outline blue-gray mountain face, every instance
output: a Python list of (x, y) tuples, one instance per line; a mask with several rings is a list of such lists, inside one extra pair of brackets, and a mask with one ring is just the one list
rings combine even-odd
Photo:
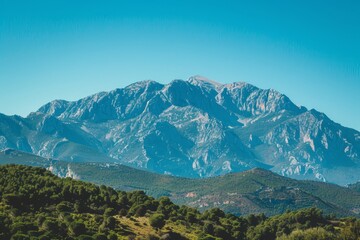
[(221, 84), (196, 76), (187, 81), (175, 80), (166, 85), (151, 81), (137, 82), (125, 88), (107, 92), (103, 92), (72, 102), (58, 100), (48, 103), (26, 118), (0, 115), (0, 149), (13, 148), (33, 153), (41, 156), (71, 161), (114, 161), (143, 168), (162, 173), (188, 177), (205, 177), (246, 170), (255, 167), (266, 168), (286, 176), (304, 179), (315, 179), (342, 184), (360, 181), (360, 132), (344, 127), (332, 121), (323, 113), (297, 106), (287, 97), (274, 90), (263, 90), (246, 83)]

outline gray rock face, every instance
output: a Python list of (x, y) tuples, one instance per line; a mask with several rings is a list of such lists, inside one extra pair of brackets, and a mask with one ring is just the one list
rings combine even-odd
[(151, 81), (137, 82), (125, 88), (107, 92), (103, 92), (72, 102), (57, 100), (44, 105), (35, 113), (30, 114), (27, 118), (0, 115), (0, 149), (13, 148), (37, 154), (46, 157), (59, 158), (70, 161), (114, 161), (166, 174), (189, 177), (205, 177), (246, 170), (255, 167), (266, 168), (290, 177), (305, 179), (315, 179), (343, 184), (360, 181), (360, 133), (333, 122), (323, 113), (297, 106), (286, 96), (274, 90), (263, 90), (249, 84), (240, 82), (228, 84), (221, 84), (196, 75), (187, 81), (175, 80), (166, 85)]

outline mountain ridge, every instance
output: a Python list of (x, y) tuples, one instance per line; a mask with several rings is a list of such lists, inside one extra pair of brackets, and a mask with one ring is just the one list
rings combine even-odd
[(111, 163), (72, 163), (56, 160), (42, 158), (38, 156), (16, 150), (8, 149), (0, 153), (0, 164), (20, 164), (40, 167), (48, 169), (54, 174), (61, 177), (68, 177), (101, 185), (109, 186), (118, 190), (127, 191), (141, 190), (154, 197), (168, 196), (173, 202), (197, 208), (202, 211), (215, 207), (237, 215), (256, 213), (264, 213), (268, 215), (273, 215), (282, 213), (289, 209), (297, 209), (316, 206), (322, 209), (327, 213), (335, 213), (341, 216), (360, 216), (360, 193), (356, 189), (342, 187), (332, 184), (306, 180), (296, 180), (281, 176), (268, 170), (257, 168), (238, 173), (231, 173), (220, 176), (198, 179), (174, 177), (132, 168), (121, 164)]
[(176, 79), (168, 84), (161, 84), (154, 81), (142, 81), (108, 92), (102, 92), (74, 101), (56, 100), (46, 104), (26, 118), (9, 117), (15, 127), (10, 131), (4, 126), (0, 128), (0, 149), (10, 147), (48, 157), (52, 157), (70, 161), (96, 161), (110, 160), (167, 174), (190, 177), (206, 177), (242, 171), (255, 167), (260, 167), (270, 169), (285, 176), (333, 182), (344, 185), (359, 180), (356, 174), (348, 174), (350, 166), (355, 173), (360, 171), (360, 133), (335, 123), (322, 113), (296, 105), (285, 95), (270, 89), (264, 90), (243, 82), (226, 84), (216, 83), (203, 77), (195, 76), (186, 81)]

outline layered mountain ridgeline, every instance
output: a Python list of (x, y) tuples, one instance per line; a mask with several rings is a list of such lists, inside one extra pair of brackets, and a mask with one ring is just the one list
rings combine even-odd
[(239, 217), (225, 213), (216, 208), (201, 213), (193, 208), (175, 205), (166, 197), (155, 199), (146, 195), (142, 191), (129, 192), (117, 191), (105, 186), (98, 186), (69, 178), (59, 178), (42, 168), (29, 167), (18, 165), (0, 166), (0, 239), (94, 239), (98, 240), (115, 239), (246, 239), (254, 240), (259, 239), (352, 239), (357, 240), (360, 236), (360, 221), (354, 218), (336, 219), (329, 216), (325, 217), (320, 210), (313, 208), (290, 212), (269, 218), (262, 214)]
[(350, 189), (360, 192), (360, 182), (356, 182), (358, 183), (351, 184), (348, 186)]
[(272, 89), (264, 90), (243, 82), (228, 84), (221, 84), (196, 76), (187, 81), (175, 80), (165, 85), (152, 81), (137, 82), (127, 87), (108, 92), (103, 92), (72, 102), (58, 100), (48, 103), (26, 118), (0, 115), (0, 149), (13, 148), (33, 153), (45, 157), (56, 158), (73, 162), (90, 161), (117, 162), (143, 168), (152, 171), (185, 177), (206, 177), (247, 170), (256, 167), (266, 168), (283, 175), (301, 179), (315, 179), (345, 185), (359, 180), (360, 164), (360, 133), (333, 122), (323, 113), (297, 106), (286, 96)]
[(201, 211), (216, 207), (236, 215), (244, 215), (254, 213), (264, 213), (268, 216), (283, 213), (288, 209), (297, 209), (315, 206), (321, 209), (327, 214), (335, 214), (339, 216), (360, 216), (360, 192), (336, 185), (314, 181), (300, 181), (280, 176), (267, 170), (257, 169), (250, 170), (240, 173), (234, 173), (216, 177), (200, 179), (189, 179), (157, 174), (117, 164), (101, 163), (71, 163), (41, 158), (37, 156), (8, 149), (7, 151), (0, 153), (0, 164), (24, 164), (46, 168), (50, 170), (55, 174), (62, 177), (70, 177), (101, 185), (107, 185), (119, 190), (141, 190), (154, 197), (168, 196), (173, 202), (197, 208)]

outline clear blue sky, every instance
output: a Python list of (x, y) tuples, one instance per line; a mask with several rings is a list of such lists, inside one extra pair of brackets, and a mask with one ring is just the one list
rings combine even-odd
[(289, 96), (295, 103), (324, 112), (331, 118), (345, 126), (360, 129), (360, 1), (307, 0), (281, 1), (233, 1), (143, 0), (116, 1), (36, 0), (0, 0), (0, 112), (10, 115), (15, 114), (25, 116), (47, 102), (56, 99), (74, 100), (101, 91), (123, 87), (135, 81), (150, 79), (165, 83), (175, 79), (186, 79), (190, 76), (199, 74), (220, 82), (245, 81), (262, 88), (273, 88)]

